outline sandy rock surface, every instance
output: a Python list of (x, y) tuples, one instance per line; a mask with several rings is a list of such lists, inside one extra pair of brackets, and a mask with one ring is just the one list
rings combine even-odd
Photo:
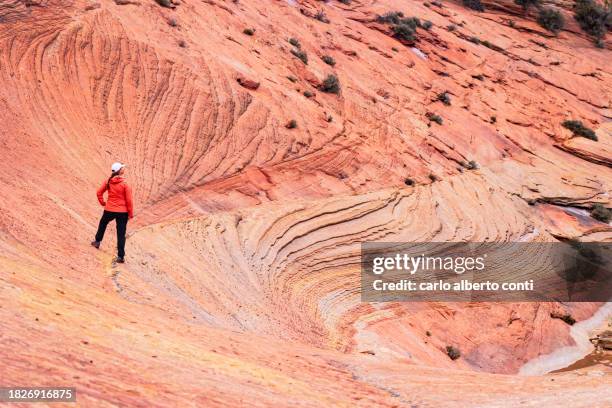
[[(569, 4), (559, 3), (568, 27), (553, 37), (511, 1), (484, 2), (487, 12), (477, 13), (453, 1), (427, 7), (421, 2), (353, 0), (348, 6), (338, 1), (172, 1), (163, 7), (155, 1), (0, 1), (0, 361), (1, 385), (75, 385), (81, 406), (558, 406), (611, 406), (612, 377), (581, 372), (529, 377), (515, 375), (526, 361), (572, 343), (567, 323), (550, 317), (551, 311), (568, 311), (578, 320), (590, 318), (600, 304), (361, 303), (359, 292), (359, 243), (365, 241), (552, 241), (560, 239), (610, 241), (611, 226), (592, 218), (588, 211), (596, 202), (610, 207), (612, 73), (610, 43), (598, 50), (572, 19)], [(100, 252), (89, 246), (101, 212), (94, 193), (116, 159), (128, 164), (127, 177), (135, 192), (136, 218), (130, 222), (126, 265), (113, 266), (114, 228), (109, 228)], [(391, 37), (389, 26), (375, 21), (377, 15), (396, 10), (433, 22), (431, 30), (418, 29), (415, 41), (407, 45)], [(580, 120), (597, 133), (598, 141), (576, 137), (560, 124), (567, 119)], [(322, 91), (324, 79), (333, 73), (340, 80), (339, 94)], [(444, 350), (448, 344), (461, 348), (462, 358), (451, 361)], [(312, 18), (323, 9), (329, 23)], [(297, 50), (307, 54), (307, 65), (294, 55)], [(335, 60), (333, 67), (321, 59), (327, 54)], [(446, 91), (450, 106), (437, 98)], [(429, 120), (439, 114), (442, 124)]]

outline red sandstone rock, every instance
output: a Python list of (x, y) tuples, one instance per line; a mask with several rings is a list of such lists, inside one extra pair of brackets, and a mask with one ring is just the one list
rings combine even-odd
[[(554, 304), (363, 304), (359, 296), (359, 243), (368, 240), (472, 241), (553, 240), (557, 237), (611, 240), (610, 228), (565, 210), (572, 206), (587, 207), (596, 202), (610, 206), (612, 175), (608, 124), (612, 84), (609, 49), (599, 50), (573, 23), (555, 39), (547, 36), (511, 2), (491, 2), (488, 13), (475, 13), (456, 3), (444, 2), (444, 13), (416, 2), (308, 2), (313, 10), (324, 6), (330, 25), (303, 15), (289, 2), (219, 1), (184, 2), (172, 12), (151, 2), (121, 7), (109, 2), (49, 0), (44, 7), (26, 7), (23, 1), (9, 0), (0, 4), (0, 306), (0, 377), (5, 385), (75, 385), (82, 406), (237, 406), (253, 401), (266, 406), (398, 406), (604, 405), (611, 400), (610, 376), (594, 377), (574, 373), (526, 378), (492, 373), (516, 374), (525, 361), (572, 343), (567, 324), (549, 317)], [(136, 217), (129, 225), (127, 264), (113, 268), (114, 236), (111, 228), (99, 252), (89, 246), (101, 210), (93, 194), (114, 160), (126, 161), (136, 200)], [(431, 34), (420, 36), (413, 49), (369, 26), (377, 14), (398, 9), (434, 23)], [(338, 62), (333, 68), (342, 85), (342, 98), (325, 94), (306, 100), (286, 77), (314, 85), (333, 70), (314, 56), (324, 49)], [(599, 142), (568, 137), (560, 124), (569, 117), (582, 120), (598, 132)], [(288, 37), (296, 37), (310, 57), (308, 66), (289, 55)], [(567, 305), (579, 322), (594, 314), (597, 304)], [(443, 350), (449, 343), (461, 350), (462, 357), (452, 362)], [(257, 89), (255, 77), (266, 83), (257, 93), (239, 91), (233, 72), (247, 89)], [(427, 127), (426, 111), (441, 115), (444, 125)], [(246, 25), (257, 30), (256, 40), (237, 41)], [(453, 97), (450, 107), (435, 100), (436, 94), (449, 90)], [(286, 118), (297, 118), (299, 127), (289, 132), (282, 127)], [(473, 35), (496, 45), (493, 49), (468, 41)], [(472, 159), (481, 165), (478, 171), (458, 170)], [(166, 25), (169, 11), (178, 21), (180, 30)], [(428, 174), (439, 174), (442, 180), (431, 183)], [(444, 27), (466, 21), (453, 32)], [(189, 48), (176, 47), (178, 40), (188, 41)]]

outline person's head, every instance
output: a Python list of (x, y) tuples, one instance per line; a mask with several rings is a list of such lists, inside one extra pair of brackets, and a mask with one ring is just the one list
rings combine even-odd
[(123, 175), (125, 171), (125, 165), (119, 162), (116, 162), (112, 164), (111, 169), (111, 174), (107, 181), (107, 189), (110, 188), (110, 182), (112, 178), (116, 176)]
[(115, 162), (111, 167), (112, 175), (111, 177), (124, 174), (125, 170), (125, 165), (119, 162)]

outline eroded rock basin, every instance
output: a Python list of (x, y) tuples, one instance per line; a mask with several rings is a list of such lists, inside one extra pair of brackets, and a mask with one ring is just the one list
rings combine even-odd
[[(539, 358), (546, 372), (583, 355), (570, 351), (582, 345), (565, 322), (551, 318), (551, 313), (570, 313), (581, 325), (603, 306), (591, 303), (412, 303), (366, 304), (359, 298), (359, 243), (366, 241), (611, 241), (611, 226), (590, 216), (594, 204), (610, 207), (612, 172), (610, 166), (612, 77), (609, 48), (597, 49), (571, 18), (570, 4), (555, 3), (566, 16), (567, 28), (553, 38), (514, 2), (486, 2), (487, 10), (479, 14), (458, 3), (379, 1), (184, 1), (170, 9), (152, 1), (0, 1), (0, 372), (1, 385), (75, 385), (79, 406), (302, 406), (469, 407), (538, 406), (612, 406), (612, 379), (579, 369), (557, 374), (518, 376), (520, 368)], [(137, 215), (129, 225), (127, 264), (113, 266), (114, 229), (110, 227), (100, 252), (89, 246), (101, 211), (93, 192), (108, 176), (108, 165), (116, 160), (128, 163), (128, 180), (134, 191)], [(376, 16), (396, 9), (432, 22), (431, 30), (418, 29), (415, 45), (401, 43)], [(577, 137), (560, 124), (577, 118), (596, 133), (598, 141)], [(339, 94), (323, 92), (320, 85), (330, 73), (339, 78)], [(461, 350), (461, 357), (452, 361), (444, 350), (450, 345)], [(329, 23), (312, 17), (323, 8)], [(296, 47), (308, 55), (307, 63), (296, 56)], [(438, 99), (446, 92), (450, 105)]]

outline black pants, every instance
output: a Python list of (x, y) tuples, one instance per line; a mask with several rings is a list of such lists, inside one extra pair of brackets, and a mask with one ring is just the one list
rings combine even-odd
[(118, 257), (123, 258), (125, 255), (125, 248), (126, 232), (128, 220), (128, 212), (111, 212), (105, 210), (101, 219), (100, 220), (98, 229), (95, 238), (96, 241), (101, 242), (104, 236), (108, 223), (113, 220), (116, 220), (117, 239)]

